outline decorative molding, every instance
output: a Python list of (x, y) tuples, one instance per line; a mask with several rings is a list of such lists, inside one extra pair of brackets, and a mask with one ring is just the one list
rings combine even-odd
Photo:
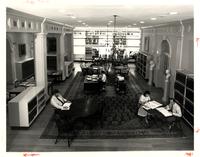
[(70, 32), (71, 34), (73, 31), (73, 27), (69, 26), (66, 26), (66, 24), (58, 23), (60, 22), (53, 21), (49, 19), (47, 19), (44, 23), (44, 31), (47, 33), (56, 33), (58, 34), (65, 33), (63, 34), (68, 33)]
[(22, 12), (9, 8), (7, 8), (7, 15), (6, 20), (7, 32), (23, 32), (36, 33), (40, 33), (42, 30), (42, 25), (44, 25), (44, 33), (59, 33), (57, 34), (66, 33), (73, 33), (73, 27), (66, 24), (57, 22), (50, 19), (45, 20), (45, 21), (46, 22), (42, 23), (46, 18), (36, 16)]
[(6, 20), (7, 32), (25, 32), (36, 33), (41, 31), (41, 28), (39, 24), (42, 22), (43, 18), (29, 14), (22, 12), (9, 8), (7, 8), (6, 11)]
[(27, 16), (26, 18), (22, 16), (16, 15), (14, 15), (7, 13), (7, 17), (6, 21), (7, 19), (6, 25), (7, 23), (7, 30), (5, 31), (10, 32), (29, 32), (36, 33), (41, 31), (41, 28), (39, 24), (40, 23), (42, 22), (41, 19), (34, 19), (30, 18)]

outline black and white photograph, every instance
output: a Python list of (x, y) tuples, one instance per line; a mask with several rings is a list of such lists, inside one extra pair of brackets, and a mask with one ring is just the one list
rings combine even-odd
[(114, 153), (109, 155), (132, 156), (166, 155), (166, 151), (171, 157), (192, 157), (197, 155), (196, 136), (199, 137), (200, 129), (196, 120), (198, 116), (198, 99), (195, 94), (198, 84), (195, 62), (197, 60), (195, 54), (198, 49), (199, 36), (195, 26), (196, 14), (196, 4), (194, 0), (154, 1), (140, 0), (141, 2), (126, 0), (122, 1), (104, 1), (100, 2), (95, 0), (82, 1), (78, 0), (6, 0), (4, 8), (5, 14), (4, 21), (0, 24), (5, 25), (4, 36), (0, 38), (5, 47), (4, 63), (5, 79), (2, 92), (3, 97), (1, 106), (3, 114), (2, 122), (6, 125), (3, 132), (5, 155), (16, 155), (25, 157), (34, 156), (54, 155), (72, 156), (78, 153), (94, 153), (93, 156), (103, 153)]

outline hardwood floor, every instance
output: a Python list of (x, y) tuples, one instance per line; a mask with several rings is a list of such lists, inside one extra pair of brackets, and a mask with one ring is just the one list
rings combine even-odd
[[(193, 150), (194, 146), (193, 145), (193, 140), (192, 131), (186, 126), (183, 128), (186, 129), (187, 137), (175, 138), (143, 138), (121, 139), (75, 139), (72, 143), (70, 148), (67, 147), (67, 140), (61, 140), (56, 144), (54, 144), (55, 140), (53, 139), (40, 139), (41, 134), (45, 128), (49, 120), (53, 113), (52, 107), (48, 104), (39, 116), (35, 121), (30, 128), (26, 129), (11, 129), (7, 123), (7, 146), (6, 148), (7, 152), (63, 152), (70, 151), (74, 152), (81, 151), (139, 151), (156, 150), (154, 151), (161, 150)], [(66, 88), (70, 83), (73, 79), (74, 75), (65, 81), (57, 85), (56, 88), (59, 88), (63, 95), (66, 89)], [(74, 73), (80, 70), (79, 63), (75, 63), (76, 69)], [(134, 65), (131, 65), (131, 72), (134, 72)]]

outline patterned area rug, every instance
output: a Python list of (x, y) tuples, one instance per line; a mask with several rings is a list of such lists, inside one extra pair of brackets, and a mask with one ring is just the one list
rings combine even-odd
[[(94, 103), (103, 105), (103, 113), (101, 118), (97, 118), (93, 116), (91, 116), (77, 120), (74, 125), (75, 129), (78, 133), (76, 138), (83, 139), (95, 139), (118, 138), (142, 138), (149, 137), (147, 138), (158, 137), (180, 137), (184, 136), (183, 132), (178, 129), (174, 129), (173, 131), (169, 132), (167, 125), (160, 122), (156, 119), (152, 118), (150, 121), (150, 125), (148, 128), (142, 119), (137, 116), (137, 110), (136, 105), (138, 101), (135, 96), (137, 92), (132, 83), (131, 80), (135, 79), (130, 75), (127, 81), (127, 92), (124, 94), (116, 94), (112, 81), (113, 81), (113, 76), (108, 76), (108, 85), (105, 92), (88, 94), (84, 93), (83, 88), (83, 82), (84, 78), (79, 71), (75, 77), (70, 87), (66, 90), (65, 97), (70, 100), (77, 99), (81, 98), (87, 101), (87, 99), (91, 99), (90, 103)], [(55, 139), (57, 135), (57, 129), (54, 120), (54, 114), (49, 121), (40, 138), (45, 139)], [(103, 127), (101, 124), (103, 121)]]

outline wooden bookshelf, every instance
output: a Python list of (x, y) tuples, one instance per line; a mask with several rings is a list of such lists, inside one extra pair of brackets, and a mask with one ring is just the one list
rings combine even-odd
[(184, 70), (177, 70), (176, 73), (176, 78), (174, 86), (174, 97), (176, 102), (181, 106), (183, 117), (183, 118), (193, 129), (194, 123), (194, 83), (193, 74)]
[(137, 58), (136, 63), (136, 67), (137, 73), (145, 79), (148, 79), (148, 74), (149, 62), (148, 64), (149, 59), (149, 55), (145, 53), (141, 52), (139, 52)]
[(85, 50), (85, 59), (88, 60), (92, 60), (92, 47), (86, 47)]

